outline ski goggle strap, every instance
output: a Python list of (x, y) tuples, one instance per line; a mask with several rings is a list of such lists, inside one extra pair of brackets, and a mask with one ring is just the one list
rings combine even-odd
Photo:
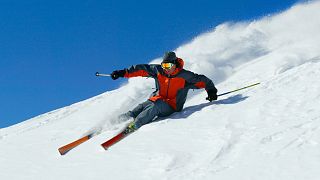
[(164, 69), (170, 69), (176, 64), (170, 63), (161, 63), (161, 67)]

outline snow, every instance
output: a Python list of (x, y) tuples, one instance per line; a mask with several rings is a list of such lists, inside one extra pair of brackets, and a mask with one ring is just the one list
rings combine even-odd
[[(44, 114), (8, 128), (0, 129), (0, 179), (24, 180), (45, 179), (140, 179), (187, 179), (218, 179), (222, 180), (241, 179), (253, 179), (266, 180), (279, 179), (288, 180), (301, 179), (316, 180), (320, 178), (320, 107), (320, 84), (317, 80), (320, 76), (320, 12), (320, 1), (314, 1), (296, 5), (281, 13), (268, 16), (251, 22), (225, 23), (185, 44), (176, 49), (176, 53), (185, 60), (187, 69), (204, 74), (213, 79), (220, 93), (261, 81), (260, 85), (224, 96), (212, 103), (206, 102), (206, 93), (202, 90), (191, 91), (184, 110), (180, 113), (176, 113), (164, 120), (146, 125), (105, 152), (100, 144), (118, 132), (121, 125), (117, 124), (115, 117), (147, 99), (154, 86), (152, 79), (134, 78), (120, 88), (72, 105)], [(58, 153), (57, 149), (93, 130), (103, 129), (102, 133), (62, 156)], [(159, 62), (159, 58), (152, 61), (152, 63)]]

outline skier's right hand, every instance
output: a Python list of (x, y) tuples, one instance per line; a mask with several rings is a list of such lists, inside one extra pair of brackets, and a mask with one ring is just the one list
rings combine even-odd
[(111, 78), (114, 80), (118, 79), (120, 77), (124, 77), (124, 76), (126, 72), (125, 68), (124, 70), (117, 70), (112, 72), (111, 74)]

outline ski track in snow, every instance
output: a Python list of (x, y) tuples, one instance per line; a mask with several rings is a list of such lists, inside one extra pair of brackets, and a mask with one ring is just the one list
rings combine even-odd
[[(319, 19), (320, 0), (295, 5), (286, 11), (249, 22), (225, 23), (218, 26), (213, 30), (197, 37), (192, 41), (177, 48), (176, 53), (186, 61), (185, 69), (204, 74), (214, 80), (220, 93), (257, 82), (262, 83), (252, 88), (221, 97), (216, 102), (205, 102), (206, 93), (202, 90), (190, 91), (184, 110), (179, 113), (175, 113), (166, 119), (160, 119), (143, 127), (114, 146), (107, 151), (102, 150), (100, 144), (115, 134), (125, 123), (119, 124), (117, 117), (148, 98), (154, 87), (153, 79), (133, 78), (118, 89), (66, 107), (36, 117), (11, 127), (0, 129), (0, 179), (26, 180), (41, 179), (122, 179), (159, 179), (163, 180), (180, 179), (257, 179), (261, 180), (280, 179), (286, 180), (301, 179), (315, 180), (319, 179), (320, 155), (320, 84), (318, 83), (320, 75), (320, 23)], [(57, 148), (95, 130), (99, 135), (74, 149), (64, 156), (59, 155)], [(151, 63), (157, 63), (161, 59), (155, 59)]]

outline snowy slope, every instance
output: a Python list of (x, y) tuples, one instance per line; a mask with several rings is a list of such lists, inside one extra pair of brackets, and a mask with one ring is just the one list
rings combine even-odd
[[(197, 37), (191, 42), (180, 47), (176, 51), (186, 62), (186, 69), (205, 74), (214, 80), (220, 93), (259, 81), (261, 85), (226, 96), (213, 103), (205, 102), (206, 92), (198, 90), (190, 93), (183, 112), (174, 114), (167, 119), (149, 124), (106, 151), (99, 145), (118, 131), (114, 116), (125, 112), (146, 99), (154, 87), (152, 79), (136, 78), (130, 79), (129, 83), (114, 91), (108, 92), (79, 103), (47, 113), (11, 127), (0, 130), (0, 179), (22, 180), (47, 179), (177, 179), (257, 179), (261, 180), (280, 179), (302, 179), (315, 180), (320, 178), (320, 110), (319, 106), (320, 98), (320, 43), (320, 1), (297, 5), (284, 12), (251, 22), (230, 23), (222, 24), (211, 31)], [(104, 129), (103, 133), (71, 151), (66, 156), (60, 156), (57, 149), (61, 146), (80, 137), (89, 131), (100, 127)], [(160, 62), (159, 58), (151, 62)]]

